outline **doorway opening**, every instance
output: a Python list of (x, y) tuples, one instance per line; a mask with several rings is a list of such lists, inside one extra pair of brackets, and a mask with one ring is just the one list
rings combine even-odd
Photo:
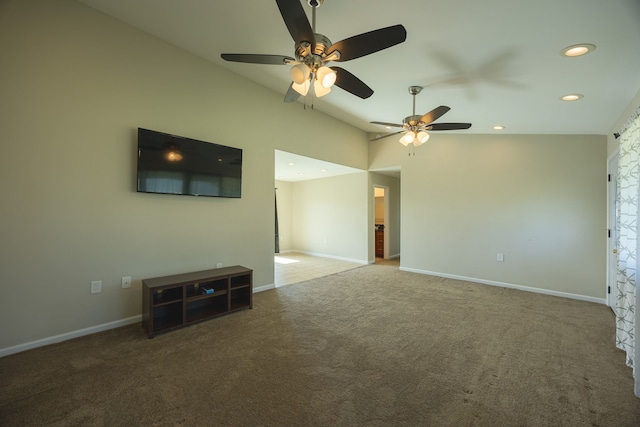
[(389, 211), (389, 196), (388, 198), (389, 187), (379, 186), (374, 186), (374, 224), (375, 230), (374, 247), (375, 263), (379, 263), (382, 262), (389, 257), (389, 229), (388, 225)]
[[(285, 151), (274, 150), (274, 186), (276, 190), (275, 215), (276, 220), (275, 229), (276, 248), (274, 256), (274, 286), (278, 287), (332, 274), (367, 264), (365, 253), (362, 260), (344, 257), (336, 248), (336, 243), (342, 235), (336, 236), (336, 230), (345, 229), (342, 222), (330, 220), (342, 206), (334, 201), (337, 197), (336, 182), (344, 180), (348, 183), (347, 191), (361, 191), (348, 176), (356, 174), (366, 177), (366, 171)], [(367, 219), (363, 213), (362, 220)], [(360, 203), (365, 203), (365, 198)]]

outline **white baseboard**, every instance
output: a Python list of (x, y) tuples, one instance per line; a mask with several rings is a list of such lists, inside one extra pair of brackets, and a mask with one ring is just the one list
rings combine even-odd
[(265, 285), (253, 288), (253, 293), (256, 293), (265, 291), (276, 288), (275, 284), (267, 284), (269, 285)]
[(364, 265), (369, 264), (369, 260), (364, 260), (348, 258), (331, 255), (312, 252), (296, 250), (292, 252), (295, 252), (305, 254), (307, 255), (320, 257), (338, 260), (355, 263), (362, 264)]
[(515, 289), (523, 291), (548, 295), (602, 304), (606, 305), (606, 299), (602, 298), (597, 298), (588, 296), (557, 291), (507, 283), (475, 278), (454, 275), (404, 267), (400, 267), (400, 270), (410, 272), (448, 278), (458, 280), (471, 282), (493, 286)]
[[(396, 255), (391, 255), (384, 259), (395, 259), (400, 257), (400, 254), (394, 254)], [(368, 261), (368, 264), (374, 264), (376, 263), (375, 259)]]
[[(37, 340), (5, 348), (0, 350), (0, 358), (9, 355), (37, 348), (88, 335), (140, 322), (142, 321), (142, 315), (138, 315), (132, 317), (90, 327)], [(271, 284), (258, 287), (253, 289), (254, 293), (260, 292), (275, 288), (275, 284)]]
[(142, 315), (138, 315), (132, 317), (111, 322), (82, 329), (61, 334), (33, 341), (2, 349), (0, 349), (0, 357), (2, 357), (21, 352), (37, 348), (92, 334), (132, 324), (137, 323), (142, 321)]
[[(37, 348), (92, 334), (140, 322), (142, 321), (142, 316), (138, 315), (131, 317), (86, 328), (5, 348), (0, 350), (0, 358), (13, 354)], [(403, 267), (398, 268), (403, 271), (448, 278), (458, 280), (471, 282), (488, 285), (514, 289), (530, 292), (602, 304), (606, 305), (606, 299), (545, 289), (475, 278)], [(323, 257), (363, 264), (368, 264), (368, 262), (318, 254), (309, 252), (295, 251), (310, 255)], [(261, 292), (276, 288), (274, 284), (270, 284), (254, 288), (253, 293)]]

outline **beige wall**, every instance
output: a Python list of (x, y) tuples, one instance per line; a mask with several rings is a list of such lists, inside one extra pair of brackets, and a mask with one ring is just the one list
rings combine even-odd
[[(434, 135), (427, 144), (416, 149), (416, 156), (406, 156), (406, 148), (382, 139), (371, 144), (370, 155), (371, 168), (385, 168), (399, 163), (402, 169), (401, 236), (401, 266), (406, 269), (554, 291), (601, 299), (605, 296), (606, 164), (606, 136), (537, 135), (533, 136), (511, 135), (469, 135), (452, 133)], [(497, 253), (504, 253), (504, 262), (497, 262)]]
[[(57, 335), (132, 318), (141, 314), (141, 279), (175, 273), (210, 268), (217, 262), (244, 265), (254, 270), (255, 287), (273, 285), (273, 224), (274, 148), (367, 170), (367, 139), (365, 133), (315, 111), (303, 110), (299, 104), (283, 104), (283, 93), (275, 93), (232, 74), (201, 59), (73, 1), (8, 0), (0, 3), (0, 95), (0, 126), (4, 156), (0, 156), (0, 191), (3, 197), (0, 226), (0, 325), (0, 350)], [(143, 127), (244, 149), (242, 199), (222, 199), (135, 193), (136, 127)], [(95, 295), (89, 293), (91, 280), (103, 280), (103, 293)], [(132, 289), (120, 289), (121, 276), (133, 276)], [(247, 114), (254, 131), (246, 139)], [(323, 128), (322, 134), (306, 131), (311, 128)], [(305, 134), (305, 143), (291, 136)]]
[(292, 189), (293, 183), (282, 181), (276, 181), (275, 186), (277, 188), (278, 222), (279, 233), (280, 251), (284, 252), (293, 250), (292, 235), (292, 224), (293, 220), (292, 215), (293, 204), (292, 195)]
[(298, 251), (357, 262), (374, 262), (373, 239), (373, 216), (369, 222), (365, 220), (370, 216), (367, 212), (374, 212), (374, 203), (369, 204), (366, 196), (369, 192), (367, 185), (371, 188), (371, 200), (373, 200), (373, 186), (382, 186), (386, 188), (390, 206), (389, 210), (388, 227), (385, 238), (389, 239), (389, 256), (398, 256), (400, 249), (400, 179), (370, 172), (368, 185), (364, 172), (333, 177), (296, 182), (276, 181), (278, 197), (278, 209), (281, 251)]
[(297, 251), (332, 257), (345, 260), (364, 263), (368, 262), (368, 238), (367, 221), (369, 205), (367, 197), (368, 173), (362, 172), (319, 179), (296, 182), (292, 186), (292, 224), (293, 248)]

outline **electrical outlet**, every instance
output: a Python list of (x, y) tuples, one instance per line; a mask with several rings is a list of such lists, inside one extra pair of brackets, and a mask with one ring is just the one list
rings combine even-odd
[(125, 276), (127, 277), (122, 277), (122, 279), (121, 284), (123, 289), (132, 287), (131, 286), (131, 277), (129, 276)]
[(96, 280), (98, 281), (91, 281), (91, 292), (92, 294), (101, 293), (102, 281), (100, 280)]
[(502, 262), (504, 261), (504, 254), (502, 253), (498, 253), (497, 256), (497, 261)]
[(219, 262), (220, 263), (216, 263), (216, 268), (222, 268), (223, 264)]

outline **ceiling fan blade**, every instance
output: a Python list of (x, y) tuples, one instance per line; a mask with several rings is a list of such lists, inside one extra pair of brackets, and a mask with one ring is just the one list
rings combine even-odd
[(310, 43), (313, 51), (315, 44), (315, 36), (312, 28), (308, 20), (300, 0), (276, 0), (279, 9), (283, 19), (295, 43), (299, 43), (305, 41)]
[(293, 89), (293, 81), (290, 85), (284, 98), (284, 102), (289, 103), (297, 101), (300, 95), (297, 91)]
[(277, 55), (251, 54), (230, 54), (222, 53), (221, 58), (227, 61), (236, 62), (249, 63), (260, 64), (279, 65), (283, 65), (288, 64), (292, 62), (297, 62), (295, 59), (287, 56)]
[(368, 32), (345, 39), (333, 44), (328, 50), (328, 57), (336, 50), (340, 52), (340, 58), (335, 60), (337, 63), (354, 59), (388, 48), (405, 41), (407, 33), (405, 28), (401, 25), (396, 25)]
[(370, 141), (374, 141), (389, 137), (395, 135), (402, 133), (404, 131), (399, 131), (394, 133), (388, 134), (371, 139), (370, 140)]
[(471, 125), (470, 123), (436, 123), (438, 124), (433, 124), (429, 125), (427, 129), (430, 131), (457, 130), (464, 129), (468, 129), (472, 126)]
[(329, 67), (336, 72), (336, 78), (335, 85), (352, 94), (364, 99), (368, 98), (374, 93), (373, 90), (358, 78), (346, 70), (340, 67)]
[(440, 106), (436, 108), (427, 113), (420, 118), (420, 121), (426, 124), (429, 124), (436, 120), (450, 110), (450, 107), (444, 106)]
[(390, 123), (386, 122), (373, 121), (369, 123), (392, 127), (403, 127), (403, 125), (401, 124)]

